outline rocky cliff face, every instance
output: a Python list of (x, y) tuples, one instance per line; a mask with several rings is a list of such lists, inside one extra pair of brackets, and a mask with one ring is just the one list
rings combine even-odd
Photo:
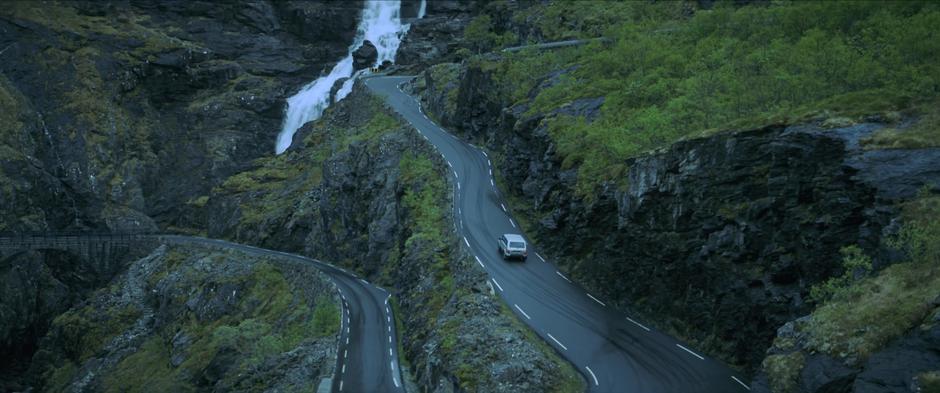
[[(79, 264), (54, 264), (55, 255), (48, 255), (41, 261), (55, 270), (53, 279), (42, 280), (48, 273), (38, 275), (44, 285), (38, 305), (47, 311), (32, 317), (46, 321), (46, 328), (32, 344), (30, 358), (3, 381), (4, 390), (20, 390), (30, 386), (39, 391), (212, 390), (252, 390), (260, 380), (268, 387), (315, 389), (321, 378), (332, 375), (339, 327), (339, 304), (330, 282), (313, 267), (193, 245), (162, 245), (146, 257), (122, 266), (121, 272), (104, 285), (73, 288), (69, 280), (81, 272), (66, 270)], [(16, 274), (37, 265), (35, 255), (27, 252), (7, 261), (13, 267), (6, 275), (7, 288), (14, 283)]]
[(0, 11), (0, 103), (4, 117), (0, 130), (0, 168), (4, 186), (0, 190), (0, 230), (37, 230), (71, 228), (125, 229), (194, 228), (188, 217), (200, 207), (198, 201), (221, 179), (232, 174), (253, 159), (269, 153), (280, 124), (284, 99), (343, 55), (354, 34), (361, 2), (326, 3), (257, 1), (246, 4), (178, 1), (161, 3), (129, 2), (10, 3)]
[[(859, 140), (885, 125), (874, 122), (834, 128), (816, 123), (794, 126), (776, 126), (680, 142), (665, 150), (624, 162), (629, 169), (621, 183), (606, 184), (586, 196), (576, 190), (578, 171), (558, 158), (545, 119), (562, 114), (593, 120), (603, 103), (603, 97), (575, 101), (546, 113), (527, 115), (528, 104), (524, 102), (511, 107), (493, 100), (494, 83), (484, 69), (441, 64), (424, 73), (412, 89), (423, 93), (424, 103), (447, 126), (494, 151), (504, 186), (516, 200), (517, 216), (523, 217), (527, 228), (560, 266), (588, 287), (623, 308), (644, 313), (662, 328), (692, 340), (701, 348), (751, 372), (758, 367), (777, 327), (812, 310), (806, 299), (810, 286), (840, 272), (839, 248), (855, 244), (876, 254), (881, 238), (897, 228), (889, 224), (897, 214), (895, 202), (913, 197), (920, 187), (939, 184), (940, 151), (933, 149), (910, 151), (868, 151), (860, 148)], [(546, 88), (567, 71), (562, 70), (546, 76), (535, 89)]]
[(287, 153), (272, 160), (258, 160), (252, 170), (230, 178), (214, 191), (207, 204), (209, 234), (277, 249), (294, 251), (333, 262), (356, 271), (392, 291), (403, 328), (402, 346), (411, 373), (421, 392), (479, 391), (510, 392), (576, 389), (581, 378), (508, 313), (487, 284), (485, 273), (463, 253), (453, 233), (449, 206), (450, 189), (437, 154), (414, 131), (404, 127), (379, 101), (358, 84), (351, 95), (326, 111), (322, 119), (304, 126)]

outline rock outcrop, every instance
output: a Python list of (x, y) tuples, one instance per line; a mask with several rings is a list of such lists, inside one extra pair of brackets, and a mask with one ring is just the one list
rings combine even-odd
[(47, 4), (24, 2), (11, 3), (0, 11), (0, 104), (4, 113), (0, 133), (0, 230), (97, 229), (155, 231), (158, 227), (197, 231), (190, 217), (198, 216), (199, 202), (218, 182), (262, 155), (270, 154), (281, 120), (285, 98), (344, 55), (354, 33), (362, 2), (258, 2), (222, 4), (197, 1), (133, 2), (74, 2)]
[(312, 266), (195, 245), (162, 245), (147, 256), (131, 263), (115, 279), (87, 298), (61, 304), (66, 311), (56, 316), (39, 342), (22, 382), (39, 390), (54, 391), (153, 390), (157, 391), (204, 390), (242, 391), (255, 389), (261, 381), (269, 389), (315, 389), (322, 378), (332, 375), (336, 357), (340, 312), (338, 296), (327, 278)]
[(374, 44), (370, 40), (365, 40), (362, 45), (352, 53), (354, 70), (358, 70), (372, 67), (375, 63), (378, 57), (378, 51)]

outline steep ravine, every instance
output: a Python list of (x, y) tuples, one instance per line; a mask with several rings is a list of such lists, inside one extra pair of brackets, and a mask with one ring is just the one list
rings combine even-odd
[(306, 125), (296, 134), (291, 148), (284, 155), (256, 161), (253, 169), (230, 178), (214, 190), (207, 203), (209, 235), (282, 250), (295, 251), (352, 269), (391, 291), (403, 329), (402, 344), (406, 364), (420, 391), (435, 392), (465, 391), (528, 392), (579, 390), (580, 377), (510, 314), (498, 300), (487, 283), (484, 273), (462, 252), (452, 231), (450, 191), (438, 154), (412, 130), (405, 126), (375, 97), (357, 84), (352, 94), (326, 111), (320, 120)]
[[(587, 195), (577, 192), (578, 169), (559, 158), (545, 119), (561, 114), (594, 119), (604, 103), (603, 97), (574, 101), (547, 113), (529, 115), (526, 101), (512, 106), (494, 100), (494, 82), (487, 71), (467, 65), (442, 64), (425, 71), (412, 88), (421, 95), (424, 107), (446, 126), (492, 151), (503, 186), (515, 201), (513, 206), (525, 227), (568, 274), (619, 307), (643, 313), (660, 328), (691, 340), (697, 347), (747, 371), (756, 373), (778, 327), (814, 309), (807, 299), (810, 286), (841, 272), (839, 248), (855, 244), (875, 256), (876, 269), (890, 262), (881, 257), (881, 238), (896, 231), (897, 202), (912, 199), (920, 188), (940, 185), (940, 149), (896, 151), (863, 150), (858, 141), (887, 125), (879, 115), (857, 124), (833, 126), (823, 118), (806, 124), (770, 127), (688, 140), (624, 163), (629, 169), (619, 182), (604, 184)], [(565, 70), (546, 75), (533, 92), (552, 85)]]

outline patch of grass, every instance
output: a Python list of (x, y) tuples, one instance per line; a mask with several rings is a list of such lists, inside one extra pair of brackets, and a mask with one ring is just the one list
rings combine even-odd
[(804, 367), (805, 361), (803, 354), (798, 351), (787, 354), (771, 355), (766, 358), (763, 363), (763, 369), (767, 374), (772, 391), (778, 393), (790, 393), (796, 391), (800, 373)]
[(70, 310), (56, 317), (53, 322), (53, 328), (57, 333), (62, 343), (63, 349), (70, 360), (80, 363), (88, 359), (104, 346), (109, 340), (127, 329), (140, 317), (141, 313), (137, 308), (130, 306), (107, 310), (100, 310), (88, 305), (83, 308)]
[(917, 378), (922, 392), (923, 393), (940, 393), (940, 370), (920, 374)]
[(315, 337), (326, 337), (332, 335), (338, 334), (341, 326), (341, 313), (339, 308), (333, 303), (331, 299), (324, 297), (317, 298), (317, 304), (313, 315), (312, 330)]
[(165, 344), (160, 336), (152, 336), (135, 352), (121, 361), (112, 372), (105, 375), (103, 382), (105, 392), (148, 392), (152, 391), (177, 392), (188, 392), (195, 391), (194, 387), (179, 378), (173, 371), (170, 361), (170, 348)]
[(878, 131), (870, 137), (862, 141), (863, 145), (869, 149), (915, 149), (935, 147), (940, 147), (940, 100), (929, 105), (924, 105), (916, 110), (920, 117), (916, 123), (907, 129), (887, 128)]
[(906, 221), (899, 236), (888, 243), (906, 253), (911, 260), (887, 267), (875, 276), (861, 281), (837, 293), (827, 302), (814, 311), (806, 327), (811, 337), (810, 346), (814, 349), (839, 357), (856, 356), (863, 359), (920, 323), (933, 309), (932, 302), (940, 291), (940, 197), (922, 195), (919, 199), (906, 204), (904, 215)]

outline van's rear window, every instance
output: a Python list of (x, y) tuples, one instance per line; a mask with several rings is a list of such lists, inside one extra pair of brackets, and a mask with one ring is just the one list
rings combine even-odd
[(510, 242), (509, 247), (512, 248), (521, 249), (525, 247), (525, 244), (522, 242)]

